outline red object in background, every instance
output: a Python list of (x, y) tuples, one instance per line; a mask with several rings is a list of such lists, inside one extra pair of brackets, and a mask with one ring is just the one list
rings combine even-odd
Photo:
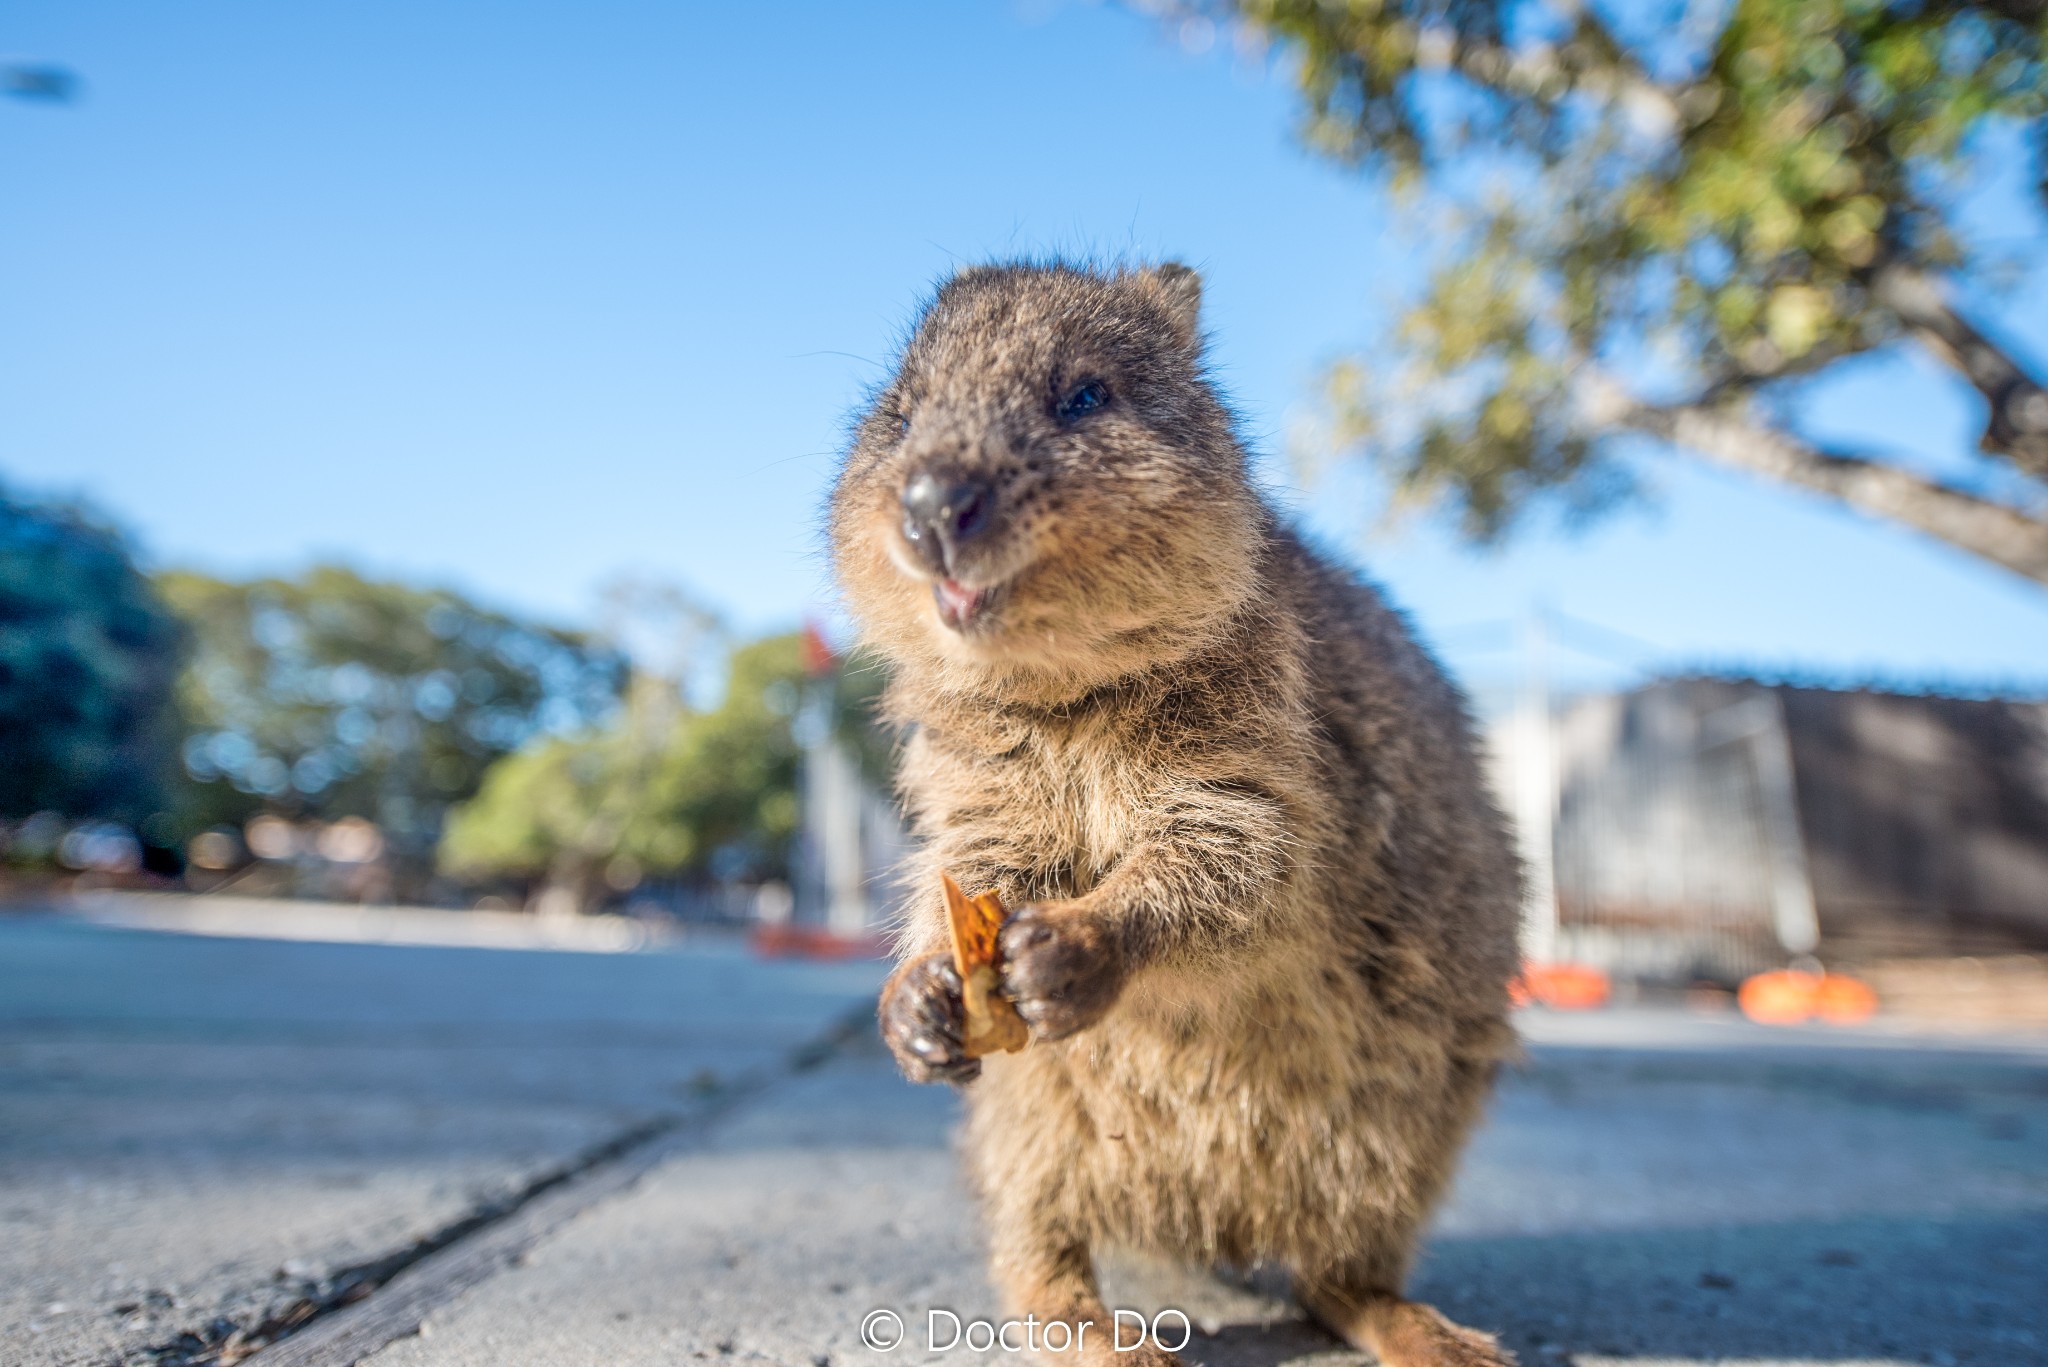
[(1855, 1024), (1868, 1020), (1878, 1008), (1875, 991), (1859, 980), (1842, 974), (1819, 974), (1789, 969), (1755, 975), (1745, 981), (1738, 994), (1738, 1004), (1747, 1018), (1763, 1024), (1798, 1024), (1817, 1017), (1833, 1024)]
[(1830, 973), (1823, 976), (1816, 993), (1816, 1011), (1822, 1019), (1834, 1024), (1854, 1024), (1869, 1020), (1876, 1012), (1878, 1003), (1875, 991), (1861, 980), (1843, 975)]
[(815, 678), (834, 672), (838, 662), (837, 655), (815, 622), (807, 622), (804, 628), (802, 648), (804, 668)]
[(1604, 1006), (1611, 996), (1611, 983), (1606, 973), (1588, 965), (1569, 963), (1526, 963), (1520, 973), (1510, 984), (1510, 997), (1516, 1006), (1539, 1004), (1561, 1010), (1584, 1010)]
[(1818, 979), (1816, 975), (1796, 970), (1779, 970), (1755, 975), (1745, 980), (1738, 991), (1738, 1004), (1744, 1015), (1753, 1021), (1766, 1024), (1799, 1024), (1813, 1016)]
[(822, 927), (786, 925), (757, 927), (749, 936), (749, 946), (762, 957), (789, 957), (835, 960), (887, 958), (889, 949), (883, 937), (877, 935), (853, 936), (840, 935)]

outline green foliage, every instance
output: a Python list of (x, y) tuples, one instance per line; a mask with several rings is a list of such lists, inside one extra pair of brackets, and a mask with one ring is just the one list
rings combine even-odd
[(43, 810), (70, 816), (140, 821), (159, 803), (173, 743), (169, 708), (182, 644), (178, 624), (133, 565), (119, 537), (73, 508), (21, 503), (0, 493), (0, 818), (21, 818)]
[[(1887, 292), (1887, 269), (1972, 274), (1990, 269), (1954, 228), (1962, 188), (1979, 179), (1989, 125), (2016, 126), (2038, 141), (2048, 106), (2048, 7), (2037, 0), (1740, 0), (1714, 5), (1591, 6), (1570, 0), (1246, 0), (1218, 7), (1295, 58), (1309, 146), (1389, 181), (1445, 254), (1387, 355), (1347, 363), (1331, 379), (1336, 439), (1387, 470), (1405, 502), (1449, 505), (1476, 539), (1499, 536), (1534, 499), (1554, 493), (1596, 507), (1630, 486), (1586, 409), (1585, 377), (1610, 370), (1656, 400), (1727, 405), (1920, 328), (1960, 353), (1981, 340), (1952, 318), (1907, 316)], [(1995, 411), (1984, 449), (2035, 480), (2048, 473), (2048, 422), (2031, 438), (2016, 438)], [(1969, 375), (1996, 408), (2029, 393), (1992, 368)]]
[(321, 566), (295, 578), (233, 583), (191, 573), (168, 573), (158, 579), (163, 594), (189, 623), (196, 649), (179, 688), (188, 731), (184, 746), (189, 826), (241, 821), (260, 809), (322, 820), (358, 815), (378, 822), (400, 850), (430, 848), (448, 806), (474, 793), (487, 767), (544, 731), (567, 732), (614, 709), (624, 669), (619, 656), (582, 635), (526, 622), (472, 604), (454, 593), (367, 580), (347, 569)]
[(756, 640), (732, 652), (722, 701), (709, 711), (690, 711), (667, 682), (650, 676), (636, 680), (627, 709), (608, 726), (576, 736), (549, 739), (503, 761), (489, 773), (477, 798), (454, 813), (441, 846), (442, 867), (459, 876), (542, 877), (590, 891), (601, 878), (620, 888), (647, 874), (705, 875), (717, 859), (743, 865), (721, 871), (786, 877), (790, 843), (797, 827), (797, 715), (807, 696), (834, 685), (807, 677), (800, 634)]

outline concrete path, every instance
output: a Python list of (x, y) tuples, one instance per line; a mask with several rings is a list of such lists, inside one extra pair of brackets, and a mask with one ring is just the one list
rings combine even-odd
[[(0, 1232), (0, 1361), (45, 1364), (221, 1361), (202, 1335), (180, 1349), (174, 1334), (306, 1291), (510, 1193), (625, 1127), (713, 1102), (722, 1115), (596, 1162), (550, 1195), (467, 1237), (248, 1362), (325, 1363), (322, 1336), (351, 1320), (406, 1327), (367, 1353), (374, 1367), (619, 1367), (744, 1361), (822, 1367), (885, 1361), (1016, 1362), (1005, 1353), (926, 1348), (933, 1311), (994, 1320), (974, 1219), (947, 1149), (956, 1098), (902, 1083), (864, 1031), (808, 1070), (776, 1066), (873, 987), (874, 967), (763, 965), (712, 950), (586, 956), (192, 940), (58, 925), (0, 923)], [(1881, 1032), (1775, 1031), (1670, 1012), (1528, 1018), (1532, 1063), (1508, 1080), (1432, 1240), (1415, 1288), (1460, 1320), (1499, 1331), (1530, 1367), (1664, 1362), (2038, 1364), (2048, 1355), (2048, 1041), (1944, 1042)], [(1269, 1278), (1238, 1287), (1170, 1269), (1118, 1266), (1109, 1281), (1113, 1304), (1184, 1310), (1198, 1331), (1185, 1355), (1216, 1367), (1362, 1364), (1298, 1319)], [(901, 1318), (906, 1341), (884, 1354), (862, 1345), (860, 1325), (878, 1310)], [(469, 1260), (466, 1280), (436, 1282), (437, 1272), (525, 1221), (515, 1252)], [(711, 1082), (751, 1068), (772, 1081), (750, 1092)], [(549, 1199), (591, 1195), (533, 1223)]]
[(534, 952), (203, 937), (106, 928), (69, 919), (0, 916), (0, 1363), (23, 1367), (187, 1360), (224, 1336), (342, 1288), (352, 1274), (517, 1195), (626, 1133), (689, 1115), (749, 1072), (771, 1068), (873, 999), (879, 966), (761, 963), (736, 946), (684, 946), (643, 954)]
[[(1616, 1013), (1594, 1018), (1530, 1021), (1534, 1061), (1508, 1082), (1434, 1237), (1415, 1289), (1462, 1321), (1499, 1331), (1527, 1365), (1698, 1362), (2041, 1364), (2048, 1353), (2048, 1050), (1955, 1050)], [(1019, 1361), (1012, 1354), (925, 1350), (934, 1310), (996, 1321), (971, 1214), (946, 1147), (952, 1104), (946, 1091), (902, 1085), (877, 1049), (790, 1084), (720, 1129), (709, 1149), (668, 1162), (631, 1197), (602, 1207), (372, 1361), (373, 1367), (509, 1367), (710, 1362)], [(1215, 1367), (1348, 1366), (1369, 1361), (1323, 1338), (1276, 1296), (1153, 1267), (1114, 1269), (1111, 1303), (1186, 1310), (1199, 1331), (1186, 1356)], [(908, 1342), (884, 1355), (862, 1345), (859, 1327), (877, 1309), (900, 1316)]]

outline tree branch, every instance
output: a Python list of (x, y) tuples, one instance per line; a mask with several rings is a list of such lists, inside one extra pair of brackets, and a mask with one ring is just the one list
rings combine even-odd
[(1990, 411), (1979, 444), (1985, 452), (2005, 458), (2035, 478), (2048, 479), (2048, 390), (2027, 374), (2010, 354), (1950, 307), (1939, 281), (1919, 268), (1891, 261), (1873, 271), (1870, 285), (1875, 298), (1897, 316), (1910, 334), (1961, 375), (1985, 397)]
[(1621, 427), (1673, 442), (1720, 464), (1832, 497), (1862, 512), (1899, 522), (1992, 562), (2039, 585), (2048, 586), (2048, 521), (1881, 461), (1821, 451), (1763, 423), (1741, 409), (1690, 404), (1661, 406), (1639, 403), (1602, 378), (1588, 383), (1588, 415), (1600, 424)]

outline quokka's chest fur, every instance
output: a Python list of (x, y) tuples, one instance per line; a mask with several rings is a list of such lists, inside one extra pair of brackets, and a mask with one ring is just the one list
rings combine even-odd
[(1326, 838), (1325, 759), (1314, 743), (1313, 711), (1292, 633), (1249, 621), (1169, 670), (1158, 671), (1056, 708), (994, 709), (959, 704), (908, 712), (919, 725), (906, 750), (899, 783), (920, 832), (943, 840), (947, 832), (993, 821), (1004, 831), (1004, 848), (1026, 898), (1082, 895), (1145, 842), (1167, 832), (1181, 811), (1193, 811), (1229, 792), (1267, 808), (1266, 819), (1286, 824), (1285, 844), (1305, 850)]
[(1172, 776), (1152, 765), (1138, 763), (1097, 724), (1078, 732), (1071, 729), (1025, 732), (1001, 752), (991, 753), (970, 739), (942, 731), (927, 732), (913, 741), (906, 759), (906, 795), (932, 827), (943, 828), (991, 811), (1001, 820), (1015, 872), (1023, 884), (1015, 892), (1034, 899), (1087, 892), (1141, 837), (1141, 820), (1149, 798)]

